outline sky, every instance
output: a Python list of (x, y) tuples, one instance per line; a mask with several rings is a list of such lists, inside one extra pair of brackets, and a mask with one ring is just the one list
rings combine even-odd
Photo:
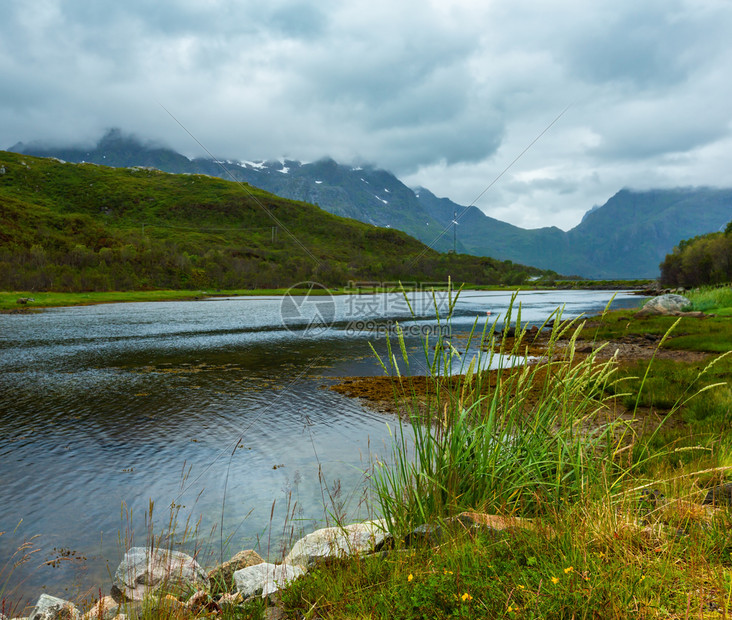
[(474, 204), (488, 215), (525, 228), (556, 226), (566, 230), (578, 224), (585, 212), (623, 188), (639, 189), (698, 186), (732, 187), (732, 0), (321, 0), (124, 0), (3, 0), (0, 23), (0, 149), (35, 140), (54, 145), (91, 145), (112, 127), (194, 157), (251, 160), (287, 158), (310, 162), (327, 156), (345, 164), (368, 164), (391, 171), (411, 187), (421, 186), (464, 205)]

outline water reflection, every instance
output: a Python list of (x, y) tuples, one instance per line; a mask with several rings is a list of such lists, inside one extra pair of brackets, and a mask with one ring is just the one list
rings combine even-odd
[[(326, 519), (329, 511), (360, 518), (369, 516), (361, 500), (372, 454), (388, 456), (389, 428), (396, 420), (326, 389), (332, 376), (381, 374), (368, 343), (385, 356), (385, 339), (348, 327), (356, 320), (432, 326), (429, 296), (409, 298), (421, 318), (411, 319), (408, 305), (392, 300), (365, 296), (333, 299), (333, 325), (316, 336), (304, 333), (309, 322), (282, 325), (280, 297), (222, 299), (193, 302), (116, 304), (58, 309), (31, 315), (0, 315), (0, 478), (6, 497), (0, 508), (0, 566), (4, 565), (23, 538), (41, 533), (42, 552), (12, 577), (19, 593), (35, 597), (44, 584), (50, 593), (64, 595), (67, 587), (107, 589), (128, 537), (142, 543), (147, 535), (145, 516), (151, 498), (155, 504), (155, 528), (164, 527), (170, 507), (179, 507), (179, 520), (201, 523), (189, 542), (212, 556), (229, 554), (253, 546), (263, 555), (274, 555), (288, 526), (308, 531)], [(521, 293), (523, 320), (540, 322), (560, 304), (568, 315), (602, 310), (611, 294), (579, 292)], [(511, 297), (503, 293), (463, 292), (451, 327), (458, 333), (469, 330), (476, 318), (502, 318)], [(87, 558), (84, 563), (62, 562), (59, 568), (37, 566), (54, 555), (53, 547), (71, 550)], [(418, 337), (406, 339), (413, 374), (425, 372)], [(637, 298), (621, 295), (616, 303), (637, 305)]]

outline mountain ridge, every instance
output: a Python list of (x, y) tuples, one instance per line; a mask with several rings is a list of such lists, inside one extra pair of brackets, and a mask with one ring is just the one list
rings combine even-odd
[[(307, 164), (290, 159), (263, 161), (217, 161), (205, 158), (190, 159), (172, 150), (125, 135), (119, 130), (110, 130), (93, 149), (46, 147), (18, 143), (8, 150), (38, 156), (53, 156), (69, 161), (82, 161), (117, 166), (151, 166), (169, 172), (204, 174), (245, 182), (285, 198), (312, 203), (329, 212), (379, 226), (397, 228), (442, 252), (451, 250), (531, 265), (544, 269), (591, 278), (619, 278), (658, 277), (660, 264), (680, 241), (716, 230), (732, 219), (732, 190), (706, 187), (639, 191), (626, 188), (620, 190), (603, 205), (595, 205), (587, 211), (578, 225), (566, 232), (554, 226), (532, 229), (524, 229), (488, 216), (477, 207), (460, 205), (447, 198), (440, 198), (425, 188), (410, 189), (391, 173), (373, 166), (345, 166), (328, 157)], [(455, 212), (458, 222), (454, 237), (452, 227)]]
[(244, 189), (235, 183), (207, 175), (175, 174), (145, 167), (117, 167), (69, 163), (54, 159), (0, 151), (0, 290), (57, 291), (136, 290), (154, 288), (185, 289), (242, 289), (283, 288), (312, 281), (328, 287), (341, 287), (350, 282), (445, 282), (449, 280), (478, 284), (522, 284), (528, 277), (544, 275), (539, 269), (517, 265), (506, 265), (489, 257), (438, 253), (402, 231), (381, 228), (331, 214), (311, 204), (284, 198), (250, 186)]

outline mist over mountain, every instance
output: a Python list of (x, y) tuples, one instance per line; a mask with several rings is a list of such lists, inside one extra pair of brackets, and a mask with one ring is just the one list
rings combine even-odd
[(206, 174), (247, 183), (283, 197), (312, 203), (331, 213), (373, 224), (402, 230), (440, 251), (453, 250), (531, 265), (565, 274), (574, 274), (589, 278), (646, 278), (659, 276), (659, 264), (681, 240), (718, 230), (732, 219), (732, 189), (682, 188), (639, 191), (622, 188), (603, 205), (591, 207), (577, 227), (565, 232), (554, 226), (527, 230), (487, 216), (478, 208), (461, 206), (446, 198), (439, 198), (425, 188), (410, 189), (391, 173), (371, 166), (346, 166), (327, 158), (309, 164), (288, 160), (259, 162), (245, 161), (218, 162), (207, 158), (190, 159), (170, 149), (126, 135), (116, 129), (110, 131), (93, 147), (64, 148), (18, 143), (8, 150), (35, 156), (53, 157), (72, 162), (88, 162), (117, 167), (148, 166), (169, 172)]

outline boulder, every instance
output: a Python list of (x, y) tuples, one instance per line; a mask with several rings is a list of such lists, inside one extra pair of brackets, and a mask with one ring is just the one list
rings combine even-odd
[(663, 315), (675, 315), (686, 311), (691, 308), (692, 304), (690, 300), (684, 296), (673, 294), (667, 294), (655, 297), (646, 302), (636, 316)]
[(226, 593), (222, 594), (218, 601), (219, 607), (223, 610), (228, 608), (232, 608), (242, 603), (244, 599), (240, 591), (235, 593)]
[(533, 531), (537, 528), (530, 519), (466, 511), (437, 523), (427, 523), (416, 527), (404, 537), (405, 547), (434, 546), (441, 544), (448, 532), (460, 528), (467, 530), (479, 530), (496, 534), (508, 533), (520, 529)]
[(384, 519), (338, 527), (334, 527), (319, 529), (298, 540), (284, 560), (284, 564), (301, 566), (307, 568), (327, 559), (363, 554), (372, 552), (380, 547), (389, 535), (386, 529), (386, 523)]
[(244, 550), (239, 552), (229, 560), (211, 570), (208, 575), (211, 590), (216, 592), (223, 591), (227, 591), (233, 588), (233, 573), (244, 568), (264, 563), (264, 559), (254, 550)]
[(238, 591), (246, 598), (260, 594), (264, 598), (284, 587), (305, 572), (301, 567), (284, 564), (277, 565), (268, 563), (257, 564), (234, 572), (233, 577)]
[(445, 532), (440, 524), (426, 523), (416, 527), (404, 537), (404, 543), (406, 547), (419, 547), (426, 546), (430, 547), (442, 544)]
[(63, 599), (44, 594), (41, 594), (33, 610), (28, 618), (31, 620), (78, 620), (80, 617), (80, 613), (72, 603)]
[(145, 547), (135, 547), (128, 550), (115, 573), (111, 595), (117, 602), (142, 600), (147, 592), (155, 588), (164, 587), (189, 587), (194, 590), (207, 583), (208, 575), (192, 557), (181, 552), (158, 549), (151, 550)]
[(535, 526), (531, 520), (523, 518), (510, 516), (494, 515), (483, 513), (465, 511), (456, 516), (454, 520), (465, 526), (500, 532), (520, 529), (527, 530), (534, 530)]

